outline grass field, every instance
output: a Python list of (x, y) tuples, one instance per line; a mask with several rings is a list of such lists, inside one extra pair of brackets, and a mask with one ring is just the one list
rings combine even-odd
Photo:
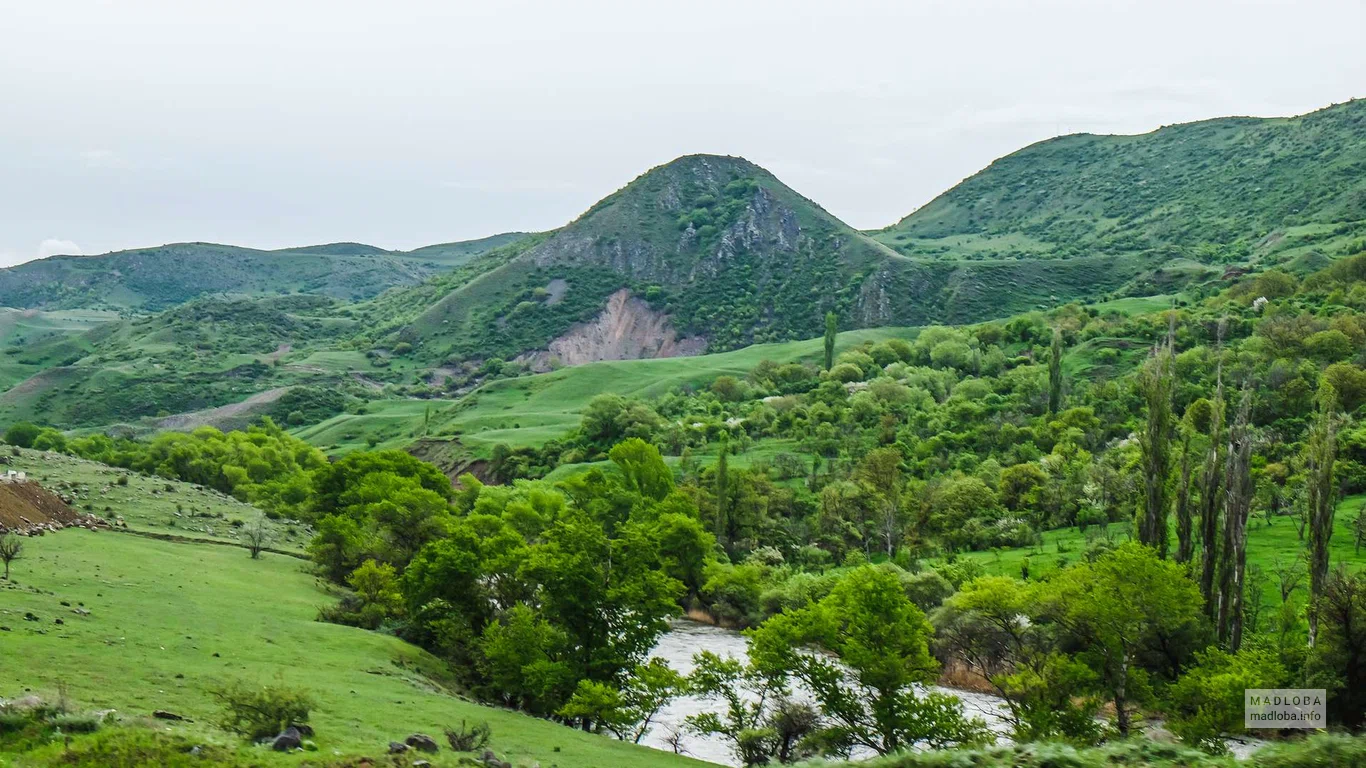
[[(111, 521), (121, 520), (130, 531), (162, 536), (238, 544), (240, 538), (233, 521), (250, 522), (263, 514), (257, 508), (207, 488), (177, 481), (168, 481), (57, 453), (23, 450), (16, 457), (7, 446), (5, 452), (11, 468), (24, 472), (45, 487), (68, 498), (73, 506)], [(313, 534), (309, 526), (288, 521), (267, 521), (273, 532), (271, 548), (300, 553)], [(119, 485), (119, 477), (127, 477), (127, 485)]]
[[(0, 697), (34, 692), (55, 699), (60, 686), (80, 709), (116, 708), (124, 719), (148, 715), (155, 709), (171, 710), (195, 722), (175, 727), (207, 741), (230, 743), (232, 738), (210, 726), (218, 711), (207, 690), (231, 679), (270, 684), (279, 680), (311, 691), (318, 703), (311, 719), (322, 755), (340, 754), (382, 756), (388, 742), (421, 731), (442, 740), (442, 726), (487, 720), (493, 728), (492, 749), (515, 764), (585, 768), (604, 766), (677, 766), (701, 763), (506, 711), (479, 706), (447, 692), (442, 664), (423, 652), (387, 635), (314, 621), (319, 607), (333, 600), (295, 558), (270, 553), (251, 561), (244, 549), (162, 541), (127, 534), (70, 530), (26, 541), (24, 558), (14, 563), (14, 582), (0, 585), (0, 633)], [(261, 763), (291, 765), (309, 758), (261, 752)], [(434, 765), (456, 765), (456, 755), (445, 750), (431, 758)], [(38, 621), (23, 620), (26, 611), (38, 616)]]
[[(1075, 528), (1044, 532), (1044, 544), (1040, 547), (964, 553), (961, 557), (980, 561), (989, 573), (1020, 577), (1024, 558), (1029, 558), (1031, 579), (1056, 568), (1064, 561), (1069, 564), (1079, 562), (1087, 546), (1086, 536)], [(1249, 569), (1259, 568), (1266, 583), (1262, 600), (1265, 607), (1273, 607), (1279, 600), (1274, 583), (1274, 572), (1278, 564), (1288, 565), (1307, 550), (1298, 538), (1295, 521), (1288, 517), (1276, 517), (1269, 526), (1263, 516), (1254, 516), (1248, 523), (1247, 561)], [(1366, 566), (1366, 547), (1359, 554), (1355, 547), (1350, 521), (1366, 501), (1366, 494), (1344, 498), (1338, 505), (1330, 548), (1331, 564), (1348, 563), (1355, 567)], [(1115, 522), (1107, 531), (1117, 542), (1127, 537), (1127, 525)], [(1307, 577), (1298, 595), (1303, 598), (1307, 585)], [(1175, 551), (1174, 536), (1171, 551)]]
[[(367, 446), (372, 437), (378, 447), (401, 447), (420, 434), (427, 411), (431, 407), (431, 435), (455, 437), (476, 456), (486, 456), (494, 444), (504, 443), (512, 447), (537, 446), (577, 427), (582, 409), (597, 394), (613, 393), (640, 398), (652, 398), (684, 386), (704, 387), (721, 375), (744, 376), (764, 358), (778, 362), (818, 361), (823, 351), (822, 339), (756, 345), (729, 352), (691, 357), (597, 362), (537, 375), (495, 381), (485, 385), (456, 402), (435, 400), (393, 400), (372, 402), (364, 415), (344, 414), (294, 432), (297, 436), (334, 454)], [(890, 338), (915, 338), (918, 328), (879, 328), (840, 333), (836, 350)]]

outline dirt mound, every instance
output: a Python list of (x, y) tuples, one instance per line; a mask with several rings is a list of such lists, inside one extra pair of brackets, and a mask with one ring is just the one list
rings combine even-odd
[(78, 512), (70, 507), (57, 495), (32, 482), (0, 482), (0, 533), (15, 532), (22, 535), (37, 534), (74, 526), (93, 528), (99, 525), (98, 519)]
[(551, 370), (553, 360), (562, 365), (575, 365), (604, 360), (624, 360), (698, 355), (706, 352), (706, 339), (698, 337), (679, 338), (668, 315), (652, 309), (647, 302), (631, 295), (629, 289), (621, 289), (609, 297), (606, 307), (594, 321), (577, 325), (564, 335), (549, 343), (547, 350), (529, 353), (519, 358), (538, 371)]

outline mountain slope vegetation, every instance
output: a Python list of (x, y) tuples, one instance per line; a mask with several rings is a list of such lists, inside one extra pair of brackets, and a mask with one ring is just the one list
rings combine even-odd
[(1267, 119), (1232, 117), (1168, 126), (1143, 135), (1071, 135), (1040, 142), (1003, 157), (892, 226), (871, 235), (904, 254), (965, 259), (1037, 259), (1156, 251), (1213, 265), (1252, 261), (1267, 266), (1308, 258), (1307, 272), (1366, 236), (1366, 101), (1357, 100), (1296, 117)]
[(370, 298), (394, 286), (412, 285), (522, 236), (511, 232), (473, 241), (429, 246), (409, 252), (389, 251), (365, 244), (341, 243), (270, 251), (208, 243), (181, 243), (115, 252), (96, 256), (55, 256), (0, 270), (0, 306), (20, 308), (69, 309), (73, 308), (159, 310), (202, 296), (213, 294), (265, 295), (308, 292), (352, 301)]

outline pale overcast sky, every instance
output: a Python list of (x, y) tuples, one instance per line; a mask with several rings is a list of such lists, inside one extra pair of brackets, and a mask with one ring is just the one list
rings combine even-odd
[(59, 252), (91, 253), (194, 239), (266, 247), (353, 240), (394, 248), (559, 226), (651, 166), (690, 152), (737, 154), (753, 160), (852, 225), (871, 229), (891, 223), (996, 158), (1034, 141), (1069, 132), (1131, 133), (1214, 115), (1293, 115), (1366, 94), (1366, 10), (1362, 0), (1213, 1), (1123, 0), (826, 0), (633, 1), (227, 0), (0, 0), (0, 266)]

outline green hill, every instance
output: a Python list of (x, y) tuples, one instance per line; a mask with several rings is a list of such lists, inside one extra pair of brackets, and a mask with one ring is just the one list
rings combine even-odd
[(352, 301), (370, 298), (391, 287), (417, 284), (430, 276), (522, 236), (510, 233), (472, 241), (431, 246), (408, 252), (390, 251), (359, 243), (340, 243), (270, 251), (208, 243), (182, 243), (122, 251), (95, 256), (56, 256), (0, 270), (0, 306), (65, 310), (76, 308), (160, 310), (200, 296), (217, 294), (266, 295), (307, 292)]
[(1341, 255), (1350, 244), (1366, 236), (1366, 100), (1356, 100), (1297, 117), (1265, 119), (1232, 117), (1164, 127), (1148, 134), (1125, 136), (1071, 135), (1040, 142), (1003, 157), (889, 228), (870, 234), (906, 255), (962, 259), (1036, 259), (1157, 251), (1210, 264), (1253, 262), (1265, 265), (1292, 261), (1313, 252), (1330, 257)]
[(1159, 270), (1167, 258), (1159, 254), (1102, 255), (1065, 260), (998, 260), (959, 264), (933, 258), (908, 258), (855, 230), (744, 158), (693, 154), (650, 170), (564, 227), (534, 240), (524, 240), (467, 265), (475, 269), (443, 295), (394, 293), (389, 301), (410, 309), (392, 322), (376, 322), (376, 339), (413, 344), (421, 358), (432, 362), (515, 356), (546, 346), (580, 324), (599, 319), (609, 296), (624, 289), (649, 307), (637, 304), (628, 320), (604, 316), (603, 324), (664, 326), (666, 335), (704, 340), (708, 350), (730, 350), (750, 344), (806, 338), (819, 330), (825, 312), (835, 310), (850, 327), (977, 321), (1072, 300), (1090, 300), (1122, 289), (1139, 275)]

